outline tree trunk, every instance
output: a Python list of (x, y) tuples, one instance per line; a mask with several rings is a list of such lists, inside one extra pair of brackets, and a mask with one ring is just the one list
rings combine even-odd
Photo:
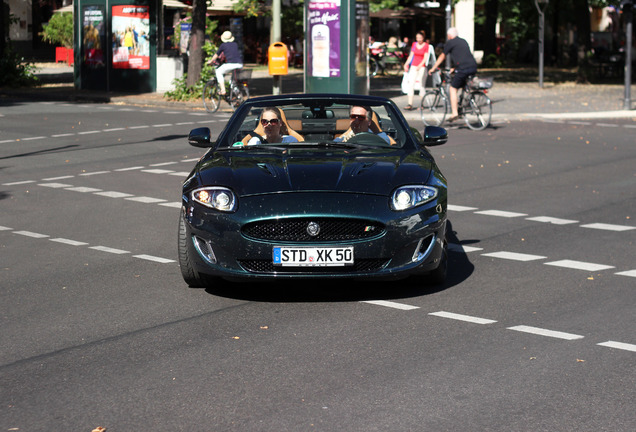
[(190, 87), (195, 85), (199, 80), (201, 72), (203, 60), (203, 52), (202, 48), (205, 41), (205, 33), (206, 13), (207, 7), (206, 0), (193, 0), (192, 22), (192, 26), (189, 45), (188, 71), (186, 84)]

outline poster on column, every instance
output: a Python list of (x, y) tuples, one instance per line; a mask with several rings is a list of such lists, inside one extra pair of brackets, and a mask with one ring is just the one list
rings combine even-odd
[(326, 0), (309, 0), (308, 8), (309, 12), (308, 22), (309, 26), (308, 30), (309, 42), (308, 54), (309, 76), (318, 77), (340, 77), (340, 0), (324, 1)]
[(150, 29), (149, 18), (149, 7), (136, 5), (118, 5), (112, 7), (113, 68), (118, 69), (150, 69), (149, 34)]
[(104, 49), (106, 45), (104, 14), (104, 10), (103, 6), (89, 5), (82, 8), (82, 27), (83, 35), (82, 42), (83, 64), (89, 68), (94, 69), (105, 67)]

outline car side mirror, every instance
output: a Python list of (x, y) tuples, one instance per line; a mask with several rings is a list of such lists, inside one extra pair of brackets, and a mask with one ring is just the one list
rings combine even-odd
[(191, 130), (188, 136), (188, 140), (189, 144), (195, 147), (207, 148), (212, 146), (210, 139), (211, 133), (209, 127), (202, 127)]
[(423, 141), (425, 146), (436, 146), (441, 145), (446, 143), (448, 139), (448, 131), (444, 128), (433, 126), (426, 126), (424, 130), (424, 137)]

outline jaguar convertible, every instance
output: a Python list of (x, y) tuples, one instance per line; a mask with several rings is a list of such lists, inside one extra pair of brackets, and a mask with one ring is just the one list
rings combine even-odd
[(268, 280), (334, 278), (374, 279), (396, 279), (413, 276), (433, 284), (443, 284), (447, 271), (447, 182), (426, 147), (444, 144), (447, 140), (446, 129), (426, 126), (423, 134), (410, 127), (394, 102), (382, 97), (330, 94), (299, 94), (251, 98), (238, 108), (215, 140), (207, 127), (191, 130), (188, 138), (191, 145), (208, 149), (184, 182), (178, 238), (179, 263), (184, 281), (192, 287), (210, 286), (224, 280)]

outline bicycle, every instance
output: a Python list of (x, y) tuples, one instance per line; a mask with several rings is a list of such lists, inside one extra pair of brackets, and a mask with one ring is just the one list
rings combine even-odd
[(209, 81), (205, 84), (202, 96), (204, 106), (207, 112), (217, 112), (223, 99), (229, 104), (233, 111), (246, 100), (249, 98), (249, 90), (247, 82), (251, 77), (251, 69), (233, 69), (228, 85), (226, 83), (226, 92), (224, 96), (219, 93), (219, 86), (214, 71), (212, 76)]
[[(493, 83), (492, 77), (480, 79), (475, 76), (469, 76), (463, 88), (458, 90), (458, 113), (460, 117), (464, 117), (465, 124), (472, 130), (483, 130), (490, 124), (492, 113), (492, 103), (486, 93)], [(425, 125), (439, 126), (444, 122), (446, 115), (451, 112), (449, 89), (451, 78), (449, 71), (442, 71), (442, 80), (433, 90), (427, 90), (421, 102), (421, 118)]]

